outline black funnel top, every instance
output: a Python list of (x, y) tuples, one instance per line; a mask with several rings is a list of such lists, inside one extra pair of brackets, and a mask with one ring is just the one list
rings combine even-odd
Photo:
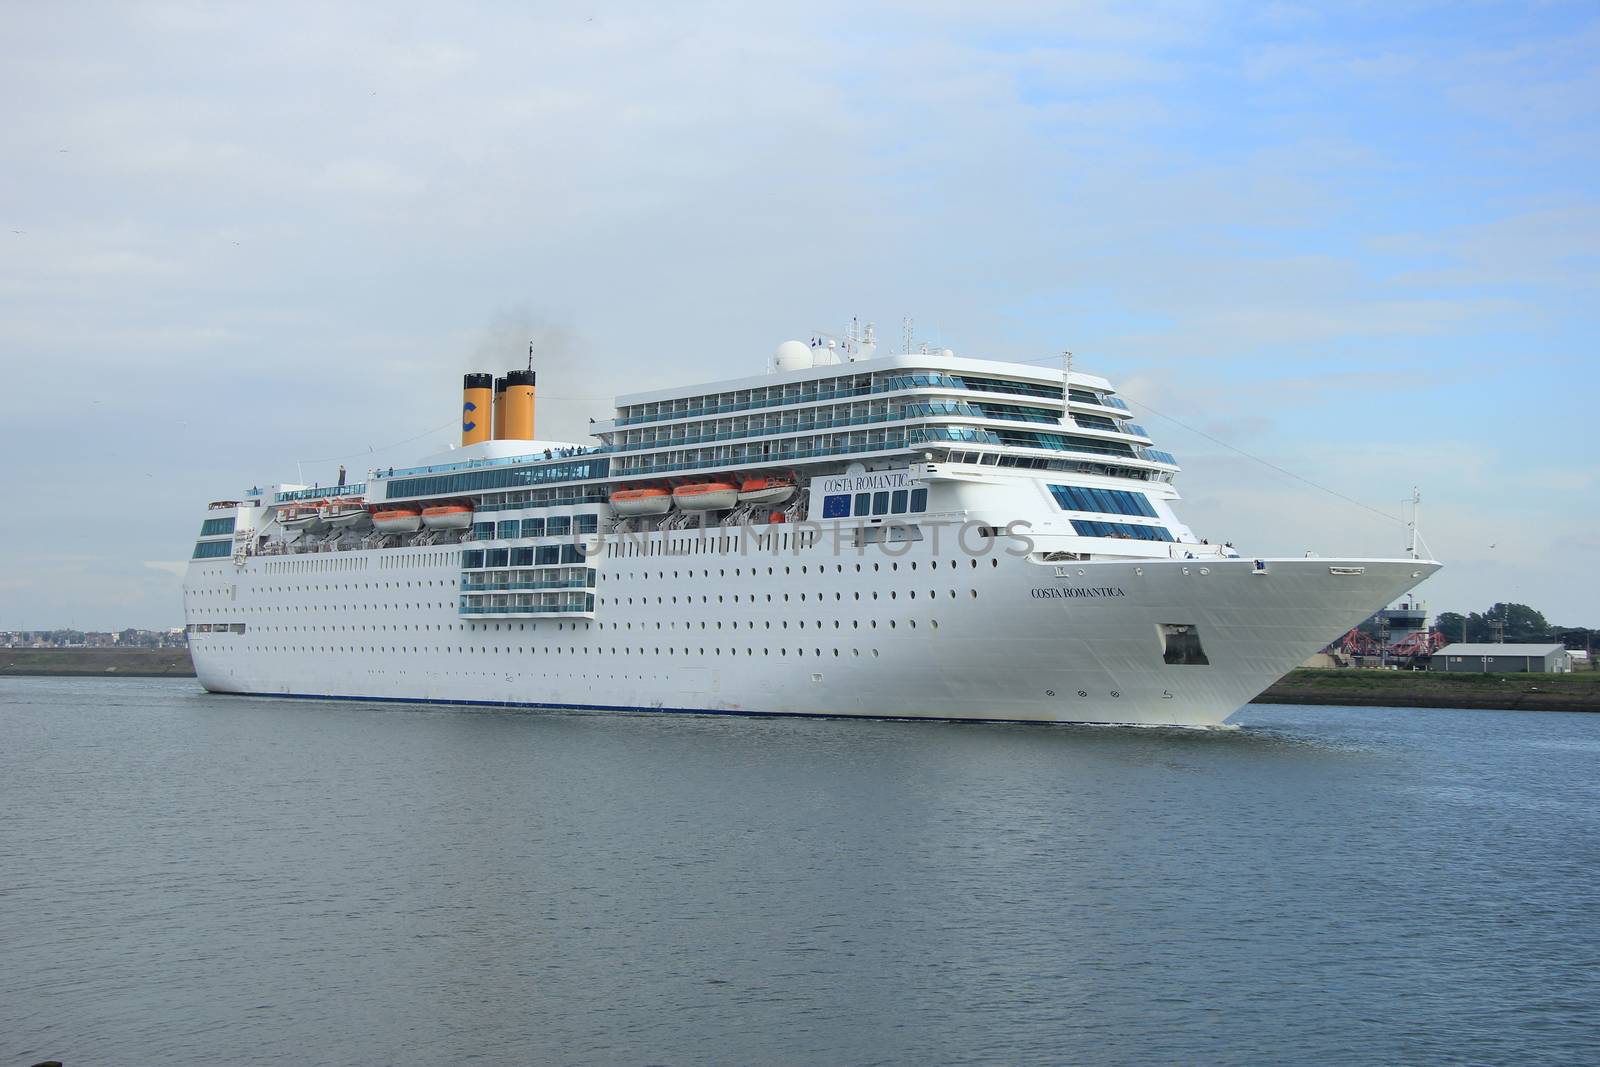
[(524, 385), (529, 386), (535, 386), (535, 372), (528, 370), (513, 370), (508, 371), (503, 381), (507, 387)]
[(493, 375), (485, 373), (468, 373), (464, 375), (463, 384), (463, 389), (484, 388), (491, 388), (493, 384)]

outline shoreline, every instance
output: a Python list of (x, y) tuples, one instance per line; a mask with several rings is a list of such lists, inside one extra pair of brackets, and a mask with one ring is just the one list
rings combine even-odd
[(1572, 674), (1467, 674), (1337, 668), (1325, 669), (1297, 668), (1252, 700), (1252, 704), (1274, 704), (1379, 707), (1454, 708), (1470, 710), (1518, 710), (1600, 712), (1600, 672), (1587, 670)]
[(0, 648), (0, 676), (69, 677), (195, 677), (188, 648), (111, 648)]
[[(1289, 673), (1252, 700), (1251, 704), (1273, 704), (1360, 707), (1395, 707), (1600, 712), (1600, 671), (1561, 675), (1537, 674), (1481, 675), (1341, 669), (1298, 669)], [(0, 648), (0, 677), (195, 677), (187, 648), (125, 649)]]

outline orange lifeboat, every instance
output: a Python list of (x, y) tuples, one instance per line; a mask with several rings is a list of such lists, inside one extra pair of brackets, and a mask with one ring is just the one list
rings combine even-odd
[(462, 530), (470, 528), (472, 524), (473, 510), (470, 505), (455, 503), (428, 506), (421, 511), (421, 521), (423, 526), (431, 530)]
[(673, 490), (673, 499), (681, 509), (699, 511), (722, 510), (733, 508), (739, 501), (739, 489), (733, 483), (712, 481), (711, 482), (693, 483), (679, 486)]
[(422, 520), (420, 510), (410, 506), (386, 508), (374, 511), (372, 519), (374, 527), (379, 531), (385, 533), (414, 533), (421, 528)]
[(784, 503), (791, 499), (797, 490), (792, 479), (773, 477), (757, 477), (742, 480), (738, 496), (738, 503), (746, 504), (774, 505)]
[(360, 528), (370, 524), (371, 515), (360, 497), (331, 501), (322, 511), (322, 517), (329, 526), (335, 529)]
[(673, 497), (666, 489), (658, 487), (643, 487), (617, 490), (610, 494), (610, 503), (617, 514), (626, 517), (664, 515), (672, 509)]
[(300, 531), (315, 532), (325, 529), (326, 525), (321, 510), (326, 501), (315, 501), (291, 506), (280, 509), (277, 515), (280, 525), (287, 529)]

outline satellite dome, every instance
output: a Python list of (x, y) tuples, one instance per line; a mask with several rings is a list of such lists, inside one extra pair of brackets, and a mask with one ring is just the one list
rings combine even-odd
[(809, 346), (797, 340), (784, 341), (778, 346), (775, 357), (775, 366), (778, 371), (785, 371), (811, 368), (813, 364), (813, 355)]

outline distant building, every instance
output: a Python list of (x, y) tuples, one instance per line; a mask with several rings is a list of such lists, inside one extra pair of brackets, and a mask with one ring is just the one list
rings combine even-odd
[(1520, 644), (1458, 643), (1445, 646), (1433, 654), (1429, 669), (1435, 671), (1481, 673), (1567, 673), (1571, 671), (1571, 659), (1566, 649), (1561, 644)]

